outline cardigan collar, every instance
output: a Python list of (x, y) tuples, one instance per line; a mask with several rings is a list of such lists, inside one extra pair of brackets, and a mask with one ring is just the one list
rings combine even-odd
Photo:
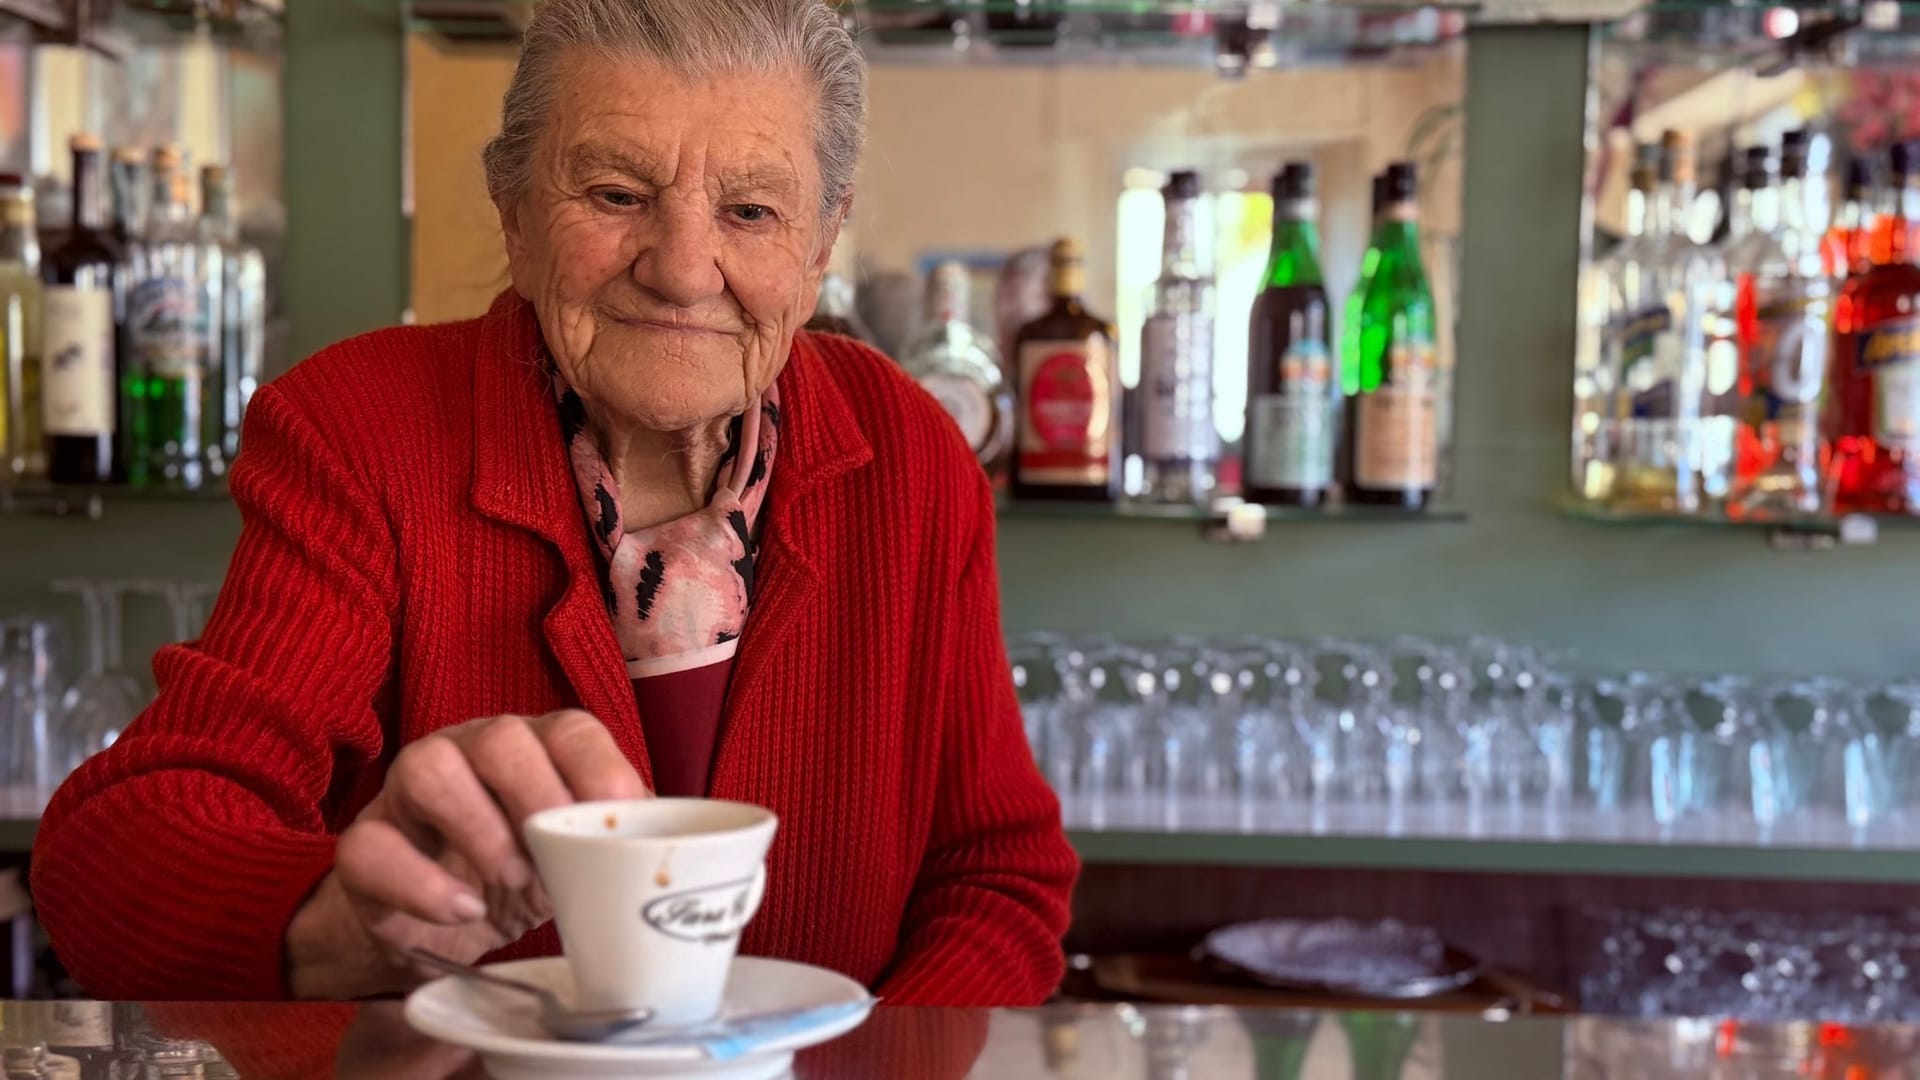
[[(568, 583), (542, 622), (551, 653), (587, 711), (599, 716), (651, 785), (652, 775), (635, 701), (619, 647), (605, 613), (600, 574), (564, 448), (560, 422), (543, 362), (541, 333), (532, 304), (510, 291), (501, 295), (482, 320), (475, 364), (471, 504), (479, 513), (546, 539), (566, 566)], [(845, 525), (834, 517), (835, 501), (810, 499), (836, 479), (871, 462), (873, 453), (831, 371), (808, 335), (801, 333), (778, 380), (783, 419), (780, 466), (773, 475), (763, 513), (762, 566), (756, 568), (760, 586), (742, 641), (714, 772), (716, 789), (739, 767), (730, 744), (752, 734), (734, 731), (735, 698), (756, 692), (766, 679), (798, 612), (814, 601), (822, 585), (807, 553)]]

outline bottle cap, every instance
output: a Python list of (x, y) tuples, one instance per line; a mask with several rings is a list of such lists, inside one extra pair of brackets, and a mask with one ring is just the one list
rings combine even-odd
[(1373, 216), (1377, 217), (1383, 212), (1388, 201), (1387, 196), (1387, 181), (1385, 172), (1374, 176), (1371, 183), (1371, 203)]
[(1761, 190), (1767, 187), (1771, 179), (1773, 167), (1771, 150), (1763, 146), (1753, 146), (1742, 151), (1740, 162), (1740, 181), (1743, 188), (1749, 191)]
[(1662, 134), (1662, 178), (1678, 184), (1691, 185), (1695, 180), (1694, 141), (1690, 134), (1676, 129), (1669, 129)]
[(1389, 203), (1411, 200), (1417, 196), (1417, 172), (1413, 162), (1392, 162), (1384, 175), (1385, 194)]
[(1083, 250), (1080, 244), (1074, 237), (1061, 237), (1054, 242), (1050, 250), (1050, 258), (1056, 265), (1064, 263), (1079, 263), (1083, 258)]
[(70, 140), (70, 149), (76, 153), (99, 153), (103, 148), (103, 142), (98, 136), (91, 133), (81, 132), (73, 135)]
[(145, 163), (147, 156), (140, 148), (131, 146), (119, 146), (112, 151), (112, 160), (123, 165), (139, 166)]
[(162, 146), (154, 149), (152, 153), (152, 166), (157, 171), (168, 171), (178, 169), (183, 162), (183, 154), (179, 148), (171, 146)]
[(1874, 185), (1874, 162), (1868, 157), (1854, 157), (1847, 163), (1845, 186), (1846, 197), (1858, 201), (1870, 198)]
[(202, 167), (201, 172), (203, 183), (210, 184), (223, 184), (228, 180), (229, 174), (226, 166), (218, 164), (209, 164)]
[(1891, 173), (1898, 183), (1913, 172), (1914, 161), (1913, 144), (1903, 141), (1892, 143), (1888, 150), (1888, 161)]
[(1163, 191), (1164, 199), (1194, 199), (1200, 195), (1200, 183), (1197, 171), (1181, 170), (1171, 174)]
[(1276, 202), (1309, 199), (1315, 197), (1315, 177), (1312, 165), (1304, 162), (1289, 162), (1275, 175), (1272, 185), (1272, 197)]

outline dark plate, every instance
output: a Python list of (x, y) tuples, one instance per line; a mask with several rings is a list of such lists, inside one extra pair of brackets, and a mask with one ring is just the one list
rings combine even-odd
[(1480, 976), (1483, 967), (1477, 959), (1447, 944), (1433, 931), (1391, 920), (1369, 922), (1341, 919), (1310, 920), (1276, 919), (1230, 925), (1210, 933), (1198, 950), (1209, 963), (1275, 988), (1385, 999), (1406, 1000), (1433, 997), (1466, 988)]

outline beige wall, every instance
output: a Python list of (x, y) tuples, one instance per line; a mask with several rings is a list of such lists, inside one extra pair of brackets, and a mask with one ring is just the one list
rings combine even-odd
[[(1403, 153), (1416, 120), (1436, 106), (1459, 102), (1464, 92), (1464, 54), (1450, 48), (1413, 65), (1259, 73), (1235, 83), (1198, 69), (878, 66), (872, 71), (870, 141), (858, 182), (854, 220), (840, 252), (841, 264), (910, 269), (926, 251), (1015, 250), (1066, 232), (1086, 238), (1095, 305), (1113, 289), (1115, 207), (1127, 167), (1248, 169), (1258, 183), (1285, 158), (1311, 155), (1321, 166), (1329, 284), (1343, 292), (1364, 243), (1367, 175)], [(478, 151), (493, 129), (513, 59), (510, 48), (461, 46), (417, 36), (410, 46), (415, 180), (414, 310), (423, 322), (477, 313), (505, 280), (496, 224), (482, 190)], [(1459, 220), (1458, 160), (1424, 183), (1424, 223), (1430, 234), (1456, 234)]]

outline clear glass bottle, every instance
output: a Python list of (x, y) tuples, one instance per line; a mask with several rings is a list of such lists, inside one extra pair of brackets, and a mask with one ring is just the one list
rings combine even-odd
[(990, 338), (976, 330), (969, 318), (969, 280), (967, 268), (958, 262), (945, 262), (936, 267), (928, 281), (923, 328), (900, 358), (901, 367), (935, 398), (954, 421), (984, 467), (993, 473), (1003, 465), (1012, 430), (1012, 397), (1006, 385), (999, 358)]
[(1177, 505), (1205, 504), (1213, 493), (1221, 447), (1213, 417), (1213, 282), (1203, 266), (1200, 245), (1201, 214), (1199, 177), (1192, 171), (1174, 172), (1163, 191), (1165, 218), (1162, 272), (1156, 284), (1152, 311), (1141, 330), (1140, 429), (1139, 445), (1143, 464), (1141, 502)]
[(809, 331), (837, 334), (870, 344), (874, 341), (872, 333), (865, 325), (857, 310), (856, 293), (853, 283), (841, 274), (829, 272), (822, 275), (817, 295), (815, 312), (805, 327)]
[(154, 200), (138, 259), (131, 266), (126, 330), (129, 350), (128, 399), (132, 415), (127, 478), (131, 484), (187, 488), (202, 487), (206, 472), (204, 432), (208, 377), (218, 353), (217, 297), (220, 266), (201, 242), (190, 204), (190, 186), (179, 151), (164, 147), (154, 153), (152, 179)]
[(267, 285), (265, 264), (260, 250), (242, 241), (233, 201), (232, 177), (224, 166), (208, 165), (202, 169), (202, 211), (199, 228), (203, 257), (211, 263), (217, 260), (219, 272), (208, 276), (215, 289), (219, 326), (217, 368), (219, 375), (217, 387), (209, 387), (209, 398), (218, 403), (218, 409), (208, 406), (207, 445), (209, 465), (215, 475), (222, 474), (237, 454), (243, 414), (264, 376), (266, 339)]
[(145, 230), (150, 207), (150, 186), (146, 157), (139, 148), (123, 146), (113, 150), (110, 165), (109, 180), (112, 208), (113, 233), (117, 242), (130, 253), (135, 250)]
[(40, 410), (41, 324), (44, 304), (35, 201), (32, 187), (18, 174), (0, 175), (0, 321), (0, 349), (0, 439), (0, 479), (43, 476), (46, 468)]
[[(1741, 515), (1776, 515), (1817, 512), (1822, 504), (1817, 408), (1825, 387), (1835, 284), (1823, 266), (1822, 237), (1806, 224), (1804, 206), (1809, 141), (1803, 132), (1792, 132), (1783, 142), (1780, 163), (1780, 187), (1767, 198), (1768, 161), (1764, 156), (1750, 159), (1747, 188), (1756, 192), (1755, 225), (1744, 240), (1728, 246), (1727, 263), (1734, 282), (1741, 363), (1740, 391), (1745, 403), (1730, 512)], [(1767, 229), (1769, 216), (1778, 220)]]
[(1644, 143), (1637, 148), (1625, 210), (1624, 235), (1588, 272), (1581, 307), (1581, 346), (1575, 381), (1576, 406), (1573, 439), (1574, 488), (1580, 498), (1601, 504), (1611, 498), (1621, 437), (1620, 388), (1623, 373), (1651, 350), (1652, 330), (1665, 322), (1665, 304), (1652, 301), (1649, 269), (1651, 209), (1658, 186), (1659, 146)]
[[(1702, 472), (1723, 469), (1730, 481), (1732, 416), (1723, 424), (1706, 424), (1709, 368), (1737, 371), (1737, 348), (1732, 331), (1713, 333), (1712, 346), (1725, 362), (1709, 361), (1710, 333), (1717, 299), (1728, 282), (1719, 252), (1694, 240), (1687, 228), (1696, 193), (1692, 137), (1674, 130), (1664, 134), (1660, 162), (1661, 187), (1655, 199), (1647, 259), (1648, 349), (1630, 358), (1619, 389), (1623, 402), (1611, 505), (1624, 510), (1694, 513), (1703, 508), (1709, 489)], [(1722, 427), (1728, 444), (1723, 451), (1709, 445)], [(1725, 492), (1724, 480), (1716, 482), (1721, 495)]]

